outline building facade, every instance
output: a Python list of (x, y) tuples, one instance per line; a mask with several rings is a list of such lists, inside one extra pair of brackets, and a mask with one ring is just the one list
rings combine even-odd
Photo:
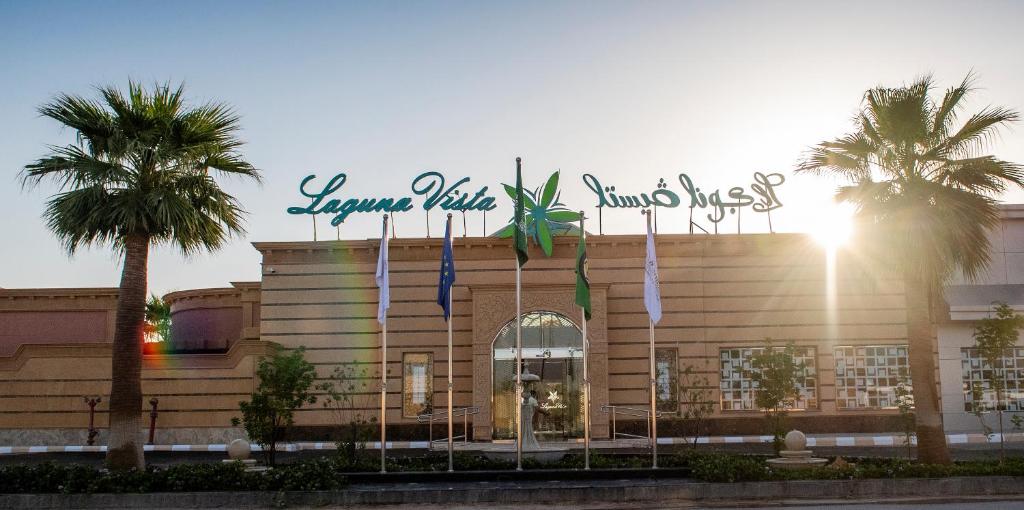
[[(906, 328), (902, 284), (896, 279), (878, 279), (852, 257), (839, 255), (831, 284), (824, 251), (807, 236), (794, 234), (658, 235), (657, 244), (664, 316), (655, 329), (656, 384), (661, 436), (692, 433), (692, 423), (680, 419), (689, 407), (705, 401), (713, 405), (704, 434), (760, 434), (763, 428), (748, 371), (750, 358), (770, 340), (778, 346), (793, 342), (807, 370), (792, 424), (811, 432), (896, 430), (893, 388), (906, 364)], [(322, 382), (349, 366), (362, 382), (351, 411), (376, 417), (380, 365), (380, 327), (376, 321), (377, 291), (374, 281), (378, 240), (350, 241), (255, 243), (263, 258), (261, 282), (237, 283), (231, 288), (175, 292), (166, 297), (172, 308), (170, 351), (145, 355), (144, 394), (159, 401), (158, 441), (220, 442), (242, 433), (229, 422), (254, 387), (254, 364), (276, 344), (286, 349), (304, 347)], [(8, 404), (0, 414), (5, 443), (74, 441), (87, 425), (86, 394), (104, 395), (108, 388), (112, 309), (117, 290), (101, 290), (104, 325), (76, 340), (45, 346), (10, 326), (21, 308), (35, 310), (66, 301), (60, 310), (97, 305), (98, 298), (60, 297), (77, 291), (0, 291), (4, 343), (20, 345), (0, 360), (0, 386)], [(454, 406), (471, 409), (468, 434), (476, 441), (510, 438), (514, 411), (514, 258), (507, 239), (455, 238), (457, 276), (453, 298)], [(590, 236), (587, 243), (594, 314), (588, 325), (594, 437), (608, 437), (613, 431), (643, 435), (646, 425), (629, 410), (647, 408), (649, 400), (648, 318), (643, 305), (644, 236)], [(396, 438), (426, 439), (422, 415), (445, 405), (447, 389), (447, 329), (436, 301), (441, 239), (393, 239), (390, 248), (391, 301), (387, 357), (389, 434)], [(551, 258), (535, 252), (523, 272), (524, 354), (526, 369), (542, 378), (534, 387), (544, 411), (537, 426), (542, 438), (558, 439), (582, 436), (582, 343), (580, 310), (574, 304), (576, 237), (558, 237)], [(298, 412), (296, 438), (326, 438), (338, 423), (339, 413), (318, 404)], [(106, 426), (101, 401), (97, 426)]]
[[(794, 344), (805, 371), (790, 425), (810, 433), (899, 431), (896, 387), (909, 385), (906, 314), (902, 282), (863, 265), (853, 246), (831, 258), (808, 236), (800, 234), (754, 234), (746, 235), (658, 235), (656, 241), (664, 316), (655, 329), (655, 387), (661, 437), (694, 434), (696, 422), (682, 419), (703, 404), (711, 413), (701, 422), (701, 434), (763, 434), (764, 428), (749, 371), (751, 357), (766, 345)], [(353, 382), (352, 400), (342, 408), (325, 404), (326, 393), (319, 389), (320, 402), (298, 411), (293, 439), (328, 440), (341, 422), (378, 417), (381, 356), (375, 274), (379, 239), (348, 241), (254, 243), (262, 256), (261, 281), (235, 283), (229, 288), (177, 291), (164, 297), (173, 311), (170, 339), (146, 349), (143, 371), (144, 400), (157, 399), (156, 443), (222, 443), (245, 434), (230, 422), (256, 386), (255, 363), (278, 348), (304, 348), (306, 358), (316, 366), (318, 382)], [(90, 415), (84, 398), (100, 397), (95, 418), (103, 443), (117, 289), (0, 289), (0, 445), (84, 444)], [(454, 407), (466, 409), (467, 436), (478, 441), (511, 439), (515, 408), (515, 260), (508, 239), (462, 237), (453, 241), (457, 272), (452, 309)], [(589, 236), (588, 258), (594, 316), (587, 323), (593, 437), (646, 433), (646, 422), (635, 414), (649, 408), (649, 328), (643, 301), (644, 236)], [(441, 239), (391, 239), (390, 246), (391, 303), (386, 364), (389, 438), (427, 440), (429, 415), (447, 406), (447, 325), (436, 302)], [(576, 237), (555, 237), (552, 257), (535, 250), (523, 273), (522, 303), (525, 370), (540, 377), (532, 387), (543, 411), (536, 424), (540, 439), (559, 440), (582, 437), (583, 336), (581, 311), (574, 304)], [(984, 384), (989, 373), (972, 348), (975, 322), (988, 314), (995, 300), (1024, 310), (1024, 206), (1005, 206), (1002, 228), (992, 233), (993, 267), (980, 281), (957, 280), (947, 291), (949, 313), (937, 324), (936, 346), (944, 421), (951, 434), (982, 430), (971, 410), (971, 385)], [(1012, 352), (1008, 410), (1024, 404), (1024, 347)]]

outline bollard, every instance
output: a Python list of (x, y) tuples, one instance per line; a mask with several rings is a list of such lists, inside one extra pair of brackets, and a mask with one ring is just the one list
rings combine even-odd
[(95, 439), (99, 432), (95, 429), (94, 422), (95, 408), (97, 404), (101, 402), (101, 397), (96, 397), (92, 398), (88, 397), (84, 397), (84, 401), (89, 407), (89, 425), (87, 439), (87, 445), (91, 446), (94, 445)]
[(151, 405), (150, 422), (148, 440), (147, 444), (151, 445), (154, 443), (154, 439), (157, 416), (158, 399), (154, 397), (149, 400), (149, 404)]

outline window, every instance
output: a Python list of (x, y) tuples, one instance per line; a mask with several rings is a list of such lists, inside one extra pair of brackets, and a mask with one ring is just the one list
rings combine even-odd
[(996, 410), (996, 391), (993, 385), (993, 369), (1002, 371), (1002, 377), (1004, 381), (1003, 399), (1006, 411), (1024, 411), (1024, 361), (1024, 348), (1009, 348), (1002, 359), (1001, 367), (992, 367), (986, 362), (977, 349), (973, 348), (961, 348), (962, 378), (965, 403), (965, 411), (972, 412), (976, 403), (972, 393), (972, 388), (976, 385), (981, 391), (981, 400), (976, 404), (982, 405), (984, 410)]
[(655, 386), (658, 411), (671, 412), (678, 411), (678, 386), (677, 382), (678, 376), (677, 366), (678, 354), (676, 348), (656, 348), (655, 353)]
[[(751, 366), (751, 359), (754, 354), (761, 352), (764, 348), (731, 348), (720, 350), (720, 376), (721, 410), (729, 411), (757, 410), (755, 402), (756, 383), (748, 376)], [(800, 397), (794, 404), (793, 409), (806, 409), (817, 408), (816, 359), (816, 350), (812, 347), (797, 347), (796, 363), (804, 363), (805, 371), (804, 376), (798, 382)]]
[(907, 345), (874, 345), (872, 346), (841, 346), (834, 349), (836, 377), (836, 401), (839, 409), (851, 409), (874, 408), (888, 409), (897, 407), (896, 387), (902, 382), (907, 390), (911, 390)]
[(415, 417), (432, 411), (433, 382), (432, 367), (432, 354), (426, 353), (404, 353), (403, 358), (403, 417)]

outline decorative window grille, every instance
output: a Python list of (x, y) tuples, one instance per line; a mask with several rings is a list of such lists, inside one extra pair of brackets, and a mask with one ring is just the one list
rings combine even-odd
[[(736, 348), (720, 349), (720, 380), (721, 410), (728, 411), (758, 410), (755, 400), (757, 385), (749, 376), (749, 372), (753, 369), (751, 363), (752, 357), (765, 349), (754, 347)], [(816, 349), (812, 347), (797, 347), (795, 361), (804, 365), (804, 375), (798, 380), (799, 397), (791, 408), (799, 410), (817, 408), (818, 404), (816, 369)]]
[[(1000, 370), (1004, 381), (1003, 402), (1005, 411), (1024, 411), (1024, 348), (1016, 348), (1008, 349), (1001, 361), (995, 368), (987, 364), (977, 349), (973, 348), (961, 348), (961, 359), (963, 390), (965, 402), (964, 410), (968, 412), (973, 411), (976, 404), (980, 404), (983, 410), (996, 410), (996, 389), (993, 383), (993, 374)], [(974, 401), (972, 389), (976, 385), (981, 391), (979, 403)]]
[(890, 409), (897, 407), (896, 389), (901, 382), (907, 390), (911, 391), (908, 351), (907, 345), (871, 345), (869, 346), (838, 346), (834, 351), (836, 378), (836, 401), (839, 409), (863, 409), (867, 408)]

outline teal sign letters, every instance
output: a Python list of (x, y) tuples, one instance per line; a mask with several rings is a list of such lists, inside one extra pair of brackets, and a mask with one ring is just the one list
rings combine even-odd
[(726, 212), (735, 214), (741, 208), (750, 206), (754, 212), (769, 212), (782, 206), (775, 192), (775, 188), (785, 182), (784, 175), (777, 173), (766, 174), (755, 171), (749, 194), (745, 188), (739, 186), (733, 187), (723, 194), (720, 190), (702, 193), (701, 188), (695, 186), (690, 177), (683, 172), (677, 176), (689, 202), (685, 205), (678, 194), (670, 190), (664, 179), (660, 179), (655, 190), (649, 193), (629, 194), (617, 191), (615, 186), (603, 186), (596, 177), (590, 174), (583, 174), (583, 180), (587, 187), (596, 195), (598, 200), (597, 207), (618, 208), (646, 208), (654, 206), (672, 208), (683, 206), (691, 208), (711, 208), (711, 213), (707, 215), (708, 220), (714, 223), (721, 222), (726, 216)]
[[(316, 178), (316, 174), (305, 177), (300, 184), (299, 189), (300, 193), (312, 201), (307, 205), (287, 207), (288, 214), (329, 214), (334, 215), (331, 221), (332, 226), (337, 226), (354, 213), (410, 211), (413, 207), (413, 202), (411, 197), (351, 198), (345, 200), (331, 197), (342, 188), (348, 178), (345, 173), (338, 173), (318, 190), (312, 187), (311, 182)], [(445, 177), (438, 172), (430, 171), (417, 176), (412, 182), (411, 189), (413, 193), (424, 197), (423, 209), (428, 211), (436, 207), (449, 211), (486, 211), (496, 208), (494, 197), (487, 196), (487, 186), (482, 187), (473, 195), (459, 190), (460, 186), (469, 182), (470, 178), (466, 177), (447, 187)]]

